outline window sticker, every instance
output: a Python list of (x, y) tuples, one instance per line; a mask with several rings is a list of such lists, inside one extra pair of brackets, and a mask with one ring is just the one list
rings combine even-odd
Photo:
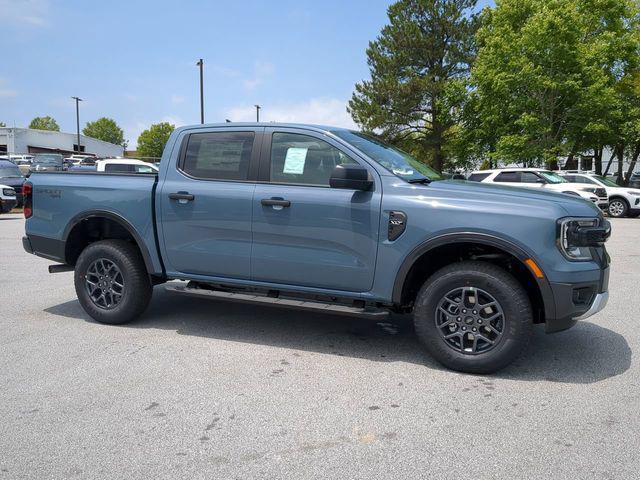
[(282, 173), (287, 174), (303, 174), (308, 148), (290, 147), (287, 151), (284, 164), (283, 171)]

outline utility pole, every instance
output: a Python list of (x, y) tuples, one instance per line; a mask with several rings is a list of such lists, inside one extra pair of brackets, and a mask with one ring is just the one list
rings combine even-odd
[(203, 59), (199, 59), (199, 60), (196, 65), (199, 67), (200, 85), (200, 102), (201, 124), (204, 124), (204, 109), (203, 86), (203, 66), (204, 64)]
[(259, 122), (260, 120), (260, 112), (261, 106), (257, 104), (255, 105), (256, 111), (256, 122), (260, 123)]
[(81, 152), (80, 145), (80, 138), (79, 117), (79, 102), (83, 100), (76, 96), (70, 97), (75, 100), (76, 106), (77, 131), (77, 152), (79, 153)]

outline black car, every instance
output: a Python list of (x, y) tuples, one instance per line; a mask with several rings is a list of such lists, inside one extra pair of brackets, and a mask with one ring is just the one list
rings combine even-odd
[(633, 173), (629, 179), (628, 186), (630, 188), (639, 188), (640, 190), (640, 173)]
[(23, 202), (22, 187), (25, 180), (18, 166), (8, 160), (0, 160), (0, 184), (12, 187), (16, 193), (17, 206), (21, 207)]

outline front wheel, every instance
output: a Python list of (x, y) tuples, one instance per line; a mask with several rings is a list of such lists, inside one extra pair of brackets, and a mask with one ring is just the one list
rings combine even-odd
[(609, 205), (608, 212), (611, 217), (617, 218), (626, 217), (629, 207), (627, 203), (624, 199), (618, 198), (610, 200)]
[(131, 243), (121, 240), (103, 240), (91, 244), (82, 251), (76, 263), (74, 277), (75, 290), (79, 301), (85, 311), (98, 322), (108, 324), (120, 324), (125, 323), (137, 317), (146, 309), (152, 294), (152, 286), (139, 250)]
[(418, 292), (414, 308), (414, 322), (417, 335), (430, 354), (443, 365), (454, 370), (471, 373), (491, 373), (506, 367), (524, 350), (530, 338), (532, 325), (532, 312), (528, 296), (517, 280), (506, 271), (489, 263), (474, 261), (464, 261), (443, 268), (432, 275)]

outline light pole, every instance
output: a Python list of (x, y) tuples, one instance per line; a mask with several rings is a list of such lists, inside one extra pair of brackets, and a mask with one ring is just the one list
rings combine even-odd
[(79, 117), (79, 102), (83, 100), (82, 99), (76, 96), (72, 96), (71, 98), (75, 100), (76, 106), (77, 131), (77, 152), (79, 153), (81, 152), (80, 145), (80, 138)]
[(203, 86), (203, 66), (204, 64), (203, 59), (199, 59), (199, 60), (196, 65), (199, 67), (200, 85), (200, 102), (201, 124), (204, 124), (204, 109)]
[(256, 111), (256, 122), (260, 123), (258, 122), (260, 121), (259, 119), (261, 106), (257, 104), (255, 105)]

